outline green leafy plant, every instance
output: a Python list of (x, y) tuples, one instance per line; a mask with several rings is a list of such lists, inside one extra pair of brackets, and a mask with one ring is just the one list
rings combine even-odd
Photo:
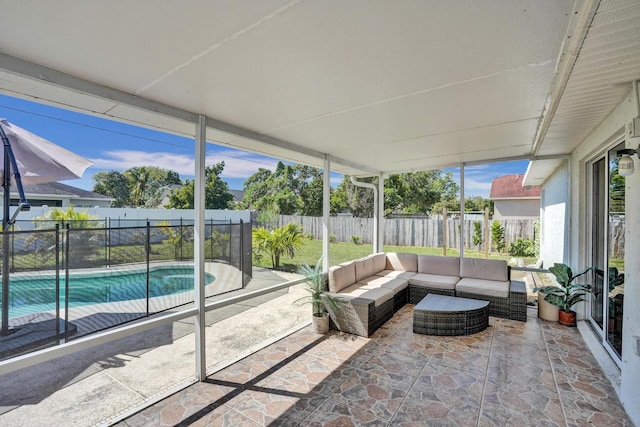
[(480, 249), (480, 245), (483, 243), (482, 228), (481, 222), (477, 221), (475, 222), (474, 223), (474, 227), (473, 244), (478, 247), (478, 251)]
[(536, 254), (534, 242), (530, 239), (524, 238), (518, 238), (515, 242), (510, 245), (509, 250), (509, 254), (513, 256), (522, 257), (532, 257)]
[(554, 263), (553, 267), (548, 269), (555, 276), (556, 280), (560, 286), (547, 286), (534, 288), (534, 292), (542, 292), (546, 294), (545, 301), (560, 308), (561, 311), (568, 312), (572, 312), (571, 308), (576, 304), (585, 300), (585, 296), (591, 292), (591, 285), (574, 283), (574, 280), (586, 274), (594, 268), (590, 267), (579, 273), (574, 276), (570, 267), (561, 263)]
[(335, 243), (337, 240), (337, 238), (335, 234), (330, 234), (329, 237), (329, 242), (331, 243)]
[(337, 301), (327, 290), (327, 278), (326, 274), (322, 272), (322, 262), (320, 258), (315, 267), (304, 265), (299, 268), (298, 272), (304, 276), (306, 281), (306, 290), (310, 294), (295, 301), (294, 304), (312, 303), (313, 316), (319, 317), (323, 317), (327, 311), (326, 306), (328, 306), (333, 310), (338, 310), (339, 308)]
[(281, 255), (286, 254), (292, 258), (295, 256), (295, 251), (304, 244), (304, 234), (301, 226), (291, 222), (284, 226), (269, 231), (263, 227), (258, 227), (254, 228), (252, 234), (254, 255), (259, 258), (263, 253), (268, 254), (271, 258), (273, 268), (279, 268)]
[[(53, 208), (43, 215), (33, 218), (36, 230), (53, 230), (57, 223), (61, 230), (68, 226), (70, 230), (67, 240), (68, 248), (68, 258), (66, 262), (69, 267), (86, 267), (91, 265), (91, 259), (101, 247), (100, 238), (104, 233), (99, 230), (90, 230), (97, 227), (96, 217), (84, 211), (75, 210), (73, 206), (68, 206), (66, 210)], [(28, 245), (34, 245), (33, 254), (42, 262), (46, 262), (55, 256), (55, 233), (40, 232), (30, 235), (26, 241)]]
[(504, 233), (504, 227), (502, 227), (498, 221), (494, 221), (491, 226), (491, 233), (493, 244), (496, 250), (500, 253), (504, 250), (505, 246)]
[(361, 245), (362, 243), (362, 239), (361, 237), (356, 235), (352, 235), (351, 238), (352, 243), (356, 244), (357, 245)]

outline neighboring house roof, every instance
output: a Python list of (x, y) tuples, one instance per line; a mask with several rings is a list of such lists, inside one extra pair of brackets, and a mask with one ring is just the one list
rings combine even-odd
[(230, 189), (229, 192), (233, 195), (235, 203), (236, 202), (240, 202), (243, 200), (244, 190), (238, 190)]
[(524, 174), (512, 174), (496, 178), (492, 182), (489, 198), (492, 199), (515, 199), (536, 198), (540, 198), (540, 186), (523, 186)]
[[(57, 182), (49, 182), (51, 183), (30, 184), (22, 186), (27, 197), (60, 196), (72, 198), (79, 198), (87, 200), (113, 200), (113, 198), (94, 192), (85, 190)], [(17, 191), (15, 187), (11, 187), (11, 192), (12, 196), (17, 196)]]

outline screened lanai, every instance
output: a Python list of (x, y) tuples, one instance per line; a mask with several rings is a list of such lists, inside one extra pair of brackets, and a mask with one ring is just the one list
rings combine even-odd
[[(357, 177), (382, 177), (395, 173), (455, 167), (519, 159), (530, 159), (526, 185), (542, 185), (632, 91), (632, 82), (640, 78), (640, 12), (636, 1), (487, 1), (343, 2), (297, 1), (217, 1), (149, 2), (4, 2), (0, 19), (0, 90), (5, 94), (193, 138), (196, 161), (196, 235), (202, 228), (204, 157), (207, 142), (230, 146)], [(196, 326), (196, 376), (206, 378), (205, 355), (197, 349), (202, 347), (204, 302), (201, 294), (193, 311)], [(330, 230), (328, 192), (330, 175), (325, 172), (324, 247), (325, 269), (331, 264), (328, 242)], [(629, 378), (640, 382), (640, 360), (628, 352)], [(627, 322), (629, 337), (640, 329), (638, 316)], [(203, 261), (195, 250), (196, 276), (204, 276)], [(579, 245), (577, 234), (568, 233), (563, 246)], [(65, 354), (64, 348), (41, 355), (41, 360)], [(626, 263), (631, 276), (640, 269), (636, 261)], [(567, 173), (571, 179), (585, 172), (576, 167)], [(632, 406), (638, 394), (629, 393), (627, 403)], [(637, 291), (626, 300), (640, 302)], [(378, 221), (375, 232), (381, 237), (382, 221)], [(384, 250), (379, 237), (373, 250)], [(569, 198), (579, 200), (579, 188)], [(637, 145), (633, 134), (626, 143)], [(25, 360), (15, 367), (36, 363)]]

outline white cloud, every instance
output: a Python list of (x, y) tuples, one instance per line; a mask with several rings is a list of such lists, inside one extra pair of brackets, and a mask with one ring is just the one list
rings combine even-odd
[(464, 187), (465, 196), (479, 196), (484, 198), (488, 198), (490, 191), (492, 182), (490, 181), (487, 182), (468, 178), (469, 177), (465, 176), (465, 180)]
[(227, 150), (221, 150), (221, 151), (207, 155), (206, 164), (214, 164), (224, 160), (225, 166), (221, 178), (246, 178), (254, 174), (261, 168), (268, 169), (272, 171), (275, 170), (278, 161), (274, 159), (262, 156), (257, 154), (239, 151)]
[[(91, 159), (94, 163), (93, 167), (97, 169), (122, 171), (137, 166), (155, 166), (176, 171), (183, 177), (192, 177), (194, 173), (195, 158), (191, 155), (163, 152), (151, 152), (128, 150), (115, 150), (102, 153), (104, 157)], [(275, 169), (278, 161), (259, 155), (228, 150), (214, 153), (207, 155), (205, 161), (207, 165), (212, 165), (221, 161), (225, 161), (225, 167), (221, 177), (226, 178), (246, 178), (258, 171), (259, 168)]]
[(129, 150), (116, 150), (104, 152), (104, 158), (97, 158), (91, 159), (94, 163), (94, 167), (100, 169), (123, 171), (130, 168), (138, 166), (155, 166), (166, 169), (171, 169), (177, 172), (181, 175), (193, 175), (194, 167), (194, 162), (193, 157), (188, 155), (164, 152), (149, 152)]

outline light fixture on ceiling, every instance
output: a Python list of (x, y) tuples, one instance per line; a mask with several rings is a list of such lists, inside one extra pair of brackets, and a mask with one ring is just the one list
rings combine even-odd
[(616, 156), (620, 157), (618, 164), (618, 171), (619, 175), (624, 176), (631, 176), (634, 172), (634, 161), (630, 156), (634, 154), (638, 155), (639, 148), (637, 149), (623, 149), (616, 152)]

